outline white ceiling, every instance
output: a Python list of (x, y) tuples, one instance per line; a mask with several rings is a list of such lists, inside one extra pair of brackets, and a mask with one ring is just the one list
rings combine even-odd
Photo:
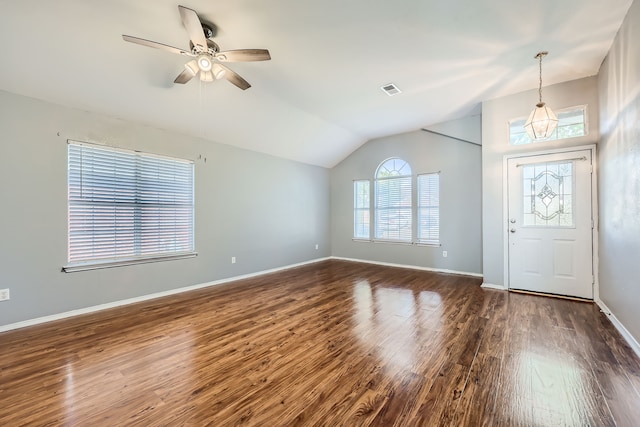
[[(478, 113), (481, 101), (537, 87), (538, 63), (533, 57), (540, 50), (551, 51), (543, 63), (544, 85), (595, 75), (628, 9), (633, 0), (327, 0), (319, 1), (283, 0), (184, 0), (180, 3), (164, 0), (1, 0), (0, 29), (1, 50), (0, 89), (80, 109), (92, 111), (324, 167), (332, 167), (368, 140)], [(188, 38), (178, 14), (178, 3), (196, 10), (202, 19), (217, 26), (216, 42), (225, 50), (244, 48), (269, 48), (272, 61), (227, 64), (254, 86), (243, 92), (224, 80), (205, 85), (195, 79), (187, 85), (173, 85), (173, 80), (182, 70), (187, 58), (122, 41), (122, 33), (188, 49)], [(404, 93), (389, 98), (379, 87), (393, 81)]]

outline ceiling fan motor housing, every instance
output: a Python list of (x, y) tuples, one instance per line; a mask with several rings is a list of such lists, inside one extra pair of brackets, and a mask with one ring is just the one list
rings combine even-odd
[(202, 26), (204, 34), (207, 39), (212, 39), (213, 37), (213, 29), (208, 25), (204, 23), (202, 23)]
[[(213, 40), (209, 39), (205, 40), (207, 41), (208, 49), (210, 53), (216, 53), (220, 51), (219, 46)], [(194, 50), (194, 46), (193, 42), (189, 42), (191, 52), (195, 54), (196, 54), (200, 53)]]

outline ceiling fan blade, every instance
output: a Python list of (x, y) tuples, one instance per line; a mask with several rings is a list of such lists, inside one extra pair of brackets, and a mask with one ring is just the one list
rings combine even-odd
[(222, 78), (224, 78), (244, 91), (252, 86), (243, 78), (232, 70), (222, 64), (218, 64), (225, 72)]
[(197, 14), (194, 10), (182, 6), (178, 6), (183, 24), (194, 46), (200, 46), (205, 51), (208, 49), (207, 42), (201, 22)]
[(173, 83), (180, 84), (185, 84), (187, 83), (195, 76), (189, 68), (185, 68), (176, 78)]
[(266, 49), (241, 49), (237, 50), (232, 50), (219, 52), (215, 56), (219, 61), (228, 62), (237, 62), (260, 61), (270, 60), (271, 59), (269, 51)]
[(127, 35), (122, 35), (123, 39), (126, 41), (145, 46), (155, 48), (177, 54), (187, 55), (191, 56), (191, 53), (182, 49), (160, 43), (140, 38)]

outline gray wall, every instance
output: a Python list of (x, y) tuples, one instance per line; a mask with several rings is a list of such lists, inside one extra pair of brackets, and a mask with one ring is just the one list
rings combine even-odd
[[(331, 189), (332, 255), (342, 257), (472, 273), (481, 273), (481, 173), (480, 146), (421, 131), (417, 131), (370, 141), (333, 168), (331, 174)], [(389, 157), (399, 157), (409, 162), (415, 174), (441, 171), (440, 182), (441, 216), (441, 247), (362, 242), (353, 241), (353, 179), (373, 179), (376, 169), (381, 162)], [(448, 251), (448, 258), (442, 258), (442, 250)]]
[[(273, 157), (95, 114), (67, 108), (0, 91), (0, 198), (1, 204), (0, 239), (0, 288), (10, 288), (11, 300), (0, 302), (0, 326), (35, 318), (278, 267), (330, 256), (329, 170)], [(195, 237), (197, 258), (74, 273), (59, 272), (67, 258), (67, 158), (67, 139), (94, 142), (165, 155), (195, 160)], [(237, 264), (230, 264), (231, 256), (237, 256)]]
[(503, 160), (505, 155), (517, 154), (596, 143), (599, 139), (599, 114), (597, 84), (597, 77), (591, 77), (543, 87), (543, 99), (552, 109), (557, 110), (580, 105), (587, 105), (588, 134), (582, 137), (557, 141), (542, 142), (521, 146), (510, 146), (508, 120), (527, 117), (538, 101), (537, 89), (483, 102), (482, 111), (482, 172), (483, 190), (482, 199), (483, 265), (484, 283), (505, 287), (504, 274), (504, 233), (507, 227), (503, 219)]
[(478, 144), (478, 145), (482, 144), (481, 122), (482, 118), (480, 114), (468, 116), (457, 120), (455, 120), (439, 123), (424, 127), (424, 129), (434, 132), (461, 139)]
[(602, 140), (599, 146), (599, 191), (600, 243), (599, 247), (600, 269), (600, 297), (632, 335), (640, 342), (640, 317), (637, 312), (640, 301), (640, 202), (640, 52), (638, 48), (640, 37), (640, 2), (636, 1), (632, 5), (611, 49), (600, 70), (599, 83)]

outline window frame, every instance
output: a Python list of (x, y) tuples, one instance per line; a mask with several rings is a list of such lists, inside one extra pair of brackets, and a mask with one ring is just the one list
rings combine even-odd
[[(67, 264), (61, 268), (64, 273), (196, 257), (195, 247), (195, 161), (99, 144), (68, 139), (67, 144)], [(106, 254), (98, 255), (88, 253), (95, 250), (95, 227), (111, 226), (115, 236), (108, 241), (109, 249)], [(108, 223), (101, 222), (100, 211), (105, 209), (117, 211), (125, 208), (129, 214), (125, 220), (118, 223), (118, 214), (108, 214)], [(158, 178), (152, 180), (148, 169), (161, 171), (166, 164), (175, 166), (174, 175), (164, 174), (164, 181)], [(163, 241), (158, 238), (165, 232), (169, 233), (169, 245), (176, 245), (180, 248), (161, 250)], [(81, 189), (83, 179), (91, 179), (91, 191), (85, 199)], [(126, 239), (117, 238), (118, 228), (123, 226), (130, 230)], [(90, 250), (82, 249), (78, 240), (86, 236), (90, 241)], [(82, 164), (82, 149), (93, 155), (92, 160)], [(175, 221), (186, 221), (187, 234), (176, 226)], [(110, 176), (103, 172), (87, 173), (88, 168), (101, 169), (114, 174)], [(118, 256), (117, 251), (128, 245), (127, 255)], [(137, 247), (144, 237), (151, 248)], [(150, 222), (143, 223), (145, 215)], [(177, 185), (175, 179), (184, 180)], [(150, 225), (152, 231), (147, 234)], [(83, 213), (85, 209), (90, 213)]]
[[(392, 157), (386, 159), (379, 163), (376, 169), (373, 180), (373, 195), (371, 192), (371, 179), (353, 179), (353, 213), (354, 224), (352, 241), (357, 242), (364, 242), (390, 244), (424, 246), (438, 247), (442, 246), (440, 213), (441, 207), (441, 171), (429, 172), (414, 174), (412, 172), (408, 175), (391, 175), (391, 178), (398, 177), (409, 178), (410, 182), (411, 194), (411, 240), (382, 239), (375, 237), (375, 231), (377, 216), (377, 200), (378, 195), (377, 178), (381, 167), (390, 160), (399, 160), (404, 162), (411, 171), (410, 163), (399, 157)], [(421, 206), (420, 183), (421, 176), (433, 176), (437, 176), (437, 240), (433, 239), (420, 239), (420, 208), (430, 208), (426, 206)], [(369, 238), (360, 237), (356, 237), (356, 219), (358, 210), (367, 210), (369, 213)], [(367, 182), (369, 186), (369, 208), (358, 208), (357, 203), (357, 184), (363, 182)]]

